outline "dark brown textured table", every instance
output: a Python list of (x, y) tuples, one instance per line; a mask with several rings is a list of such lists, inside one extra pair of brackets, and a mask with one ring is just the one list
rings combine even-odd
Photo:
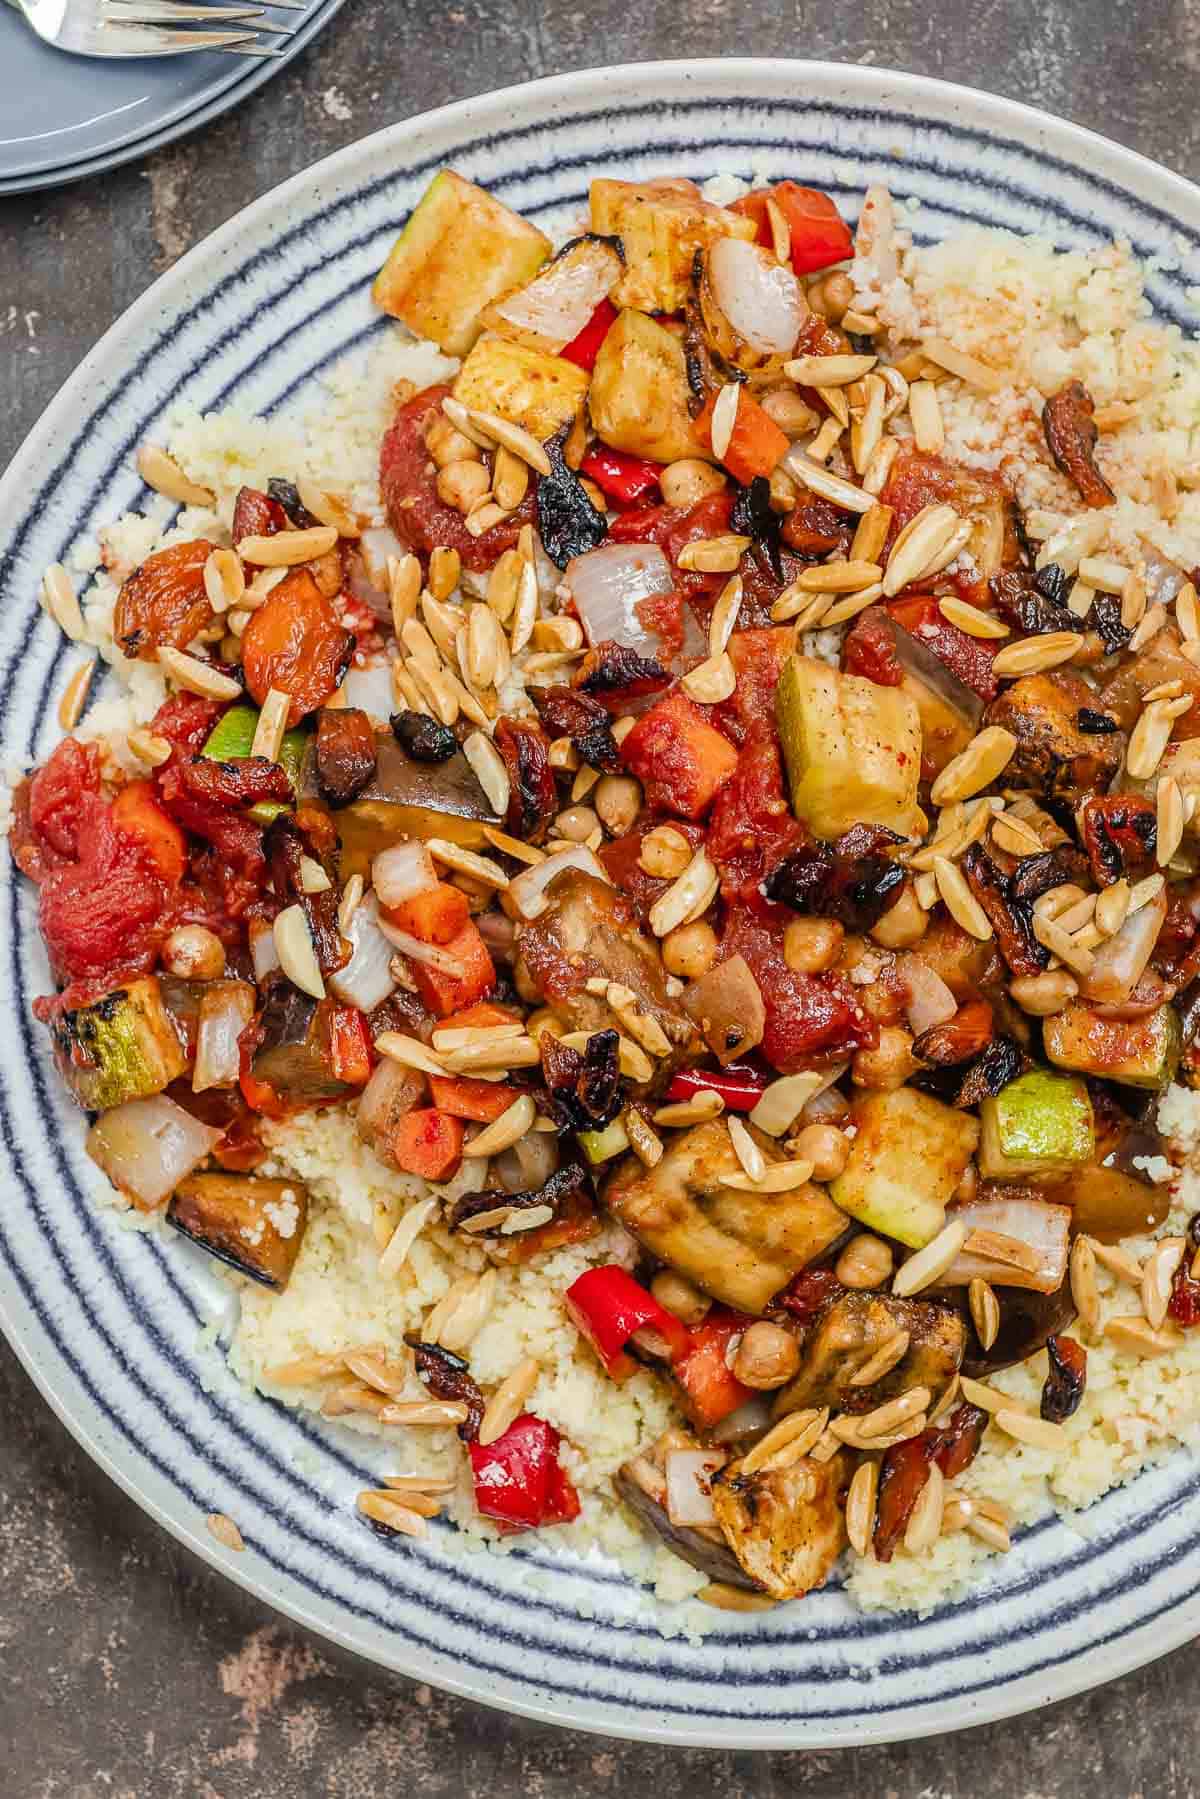
[[(721, 1799), (774, 1799), (785, 1793), (927, 1799), (1003, 1794), (1009, 1799), (1176, 1799), (1200, 1793), (1200, 1733), (1192, 1681), (1200, 1678), (1198, 1645), (1088, 1696), (1003, 1725), (893, 1748), (761, 1756), (653, 1748), (548, 1730), (461, 1702), (339, 1656), (197, 1564), (99, 1473), (45, 1407), (0, 1342), (0, 1794), (5, 1799), (374, 1799), (378, 1795), (553, 1799), (693, 1790)], [(0, 463), (4, 462), (85, 350), (162, 269), (241, 206), (304, 165), (378, 127), (453, 98), (571, 68), (689, 52), (811, 56), (888, 65), (979, 85), (1065, 115), (1200, 178), (1200, 147), (1194, 127), (1200, 0), (866, 0), (833, 22), (827, 9), (757, 0), (653, 0), (632, 10), (611, 0), (472, 0), (431, 13), (407, 0), (352, 0), (308, 53), (236, 112), (177, 146), (79, 187), (0, 202)]]

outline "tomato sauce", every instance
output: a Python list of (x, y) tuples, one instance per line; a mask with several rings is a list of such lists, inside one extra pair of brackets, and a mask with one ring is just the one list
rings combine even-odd
[(528, 492), (520, 507), (502, 522), (475, 539), (467, 530), (462, 514), (442, 501), (436, 490), (436, 471), (425, 444), (425, 431), (451, 390), (446, 384), (425, 389), (400, 408), (381, 446), (380, 485), (392, 529), (411, 550), (425, 560), (437, 545), (458, 550), (464, 568), (478, 572), (491, 569), (504, 551), (515, 546), (523, 524), (534, 522), (536, 480), (531, 480)]

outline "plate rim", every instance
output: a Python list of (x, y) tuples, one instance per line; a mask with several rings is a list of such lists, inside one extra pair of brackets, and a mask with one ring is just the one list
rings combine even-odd
[(278, 54), (249, 65), (244, 71), (231, 70), (231, 79), (206, 97), (182, 103), (173, 115), (139, 129), (134, 127), (104, 147), (47, 167), (23, 169), (12, 175), (0, 175), (0, 198), (56, 189), (105, 173), (172, 144), (234, 108), (289, 66), (308, 46), (341, 9), (346, 0), (318, 0)]
[[(1023, 130), (1053, 138), (1076, 166), (1088, 166), (1086, 152), (1102, 152), (1133, 201), (1169, 214), (1175, 199), (1200, 218), (1200, 186), (1142, 154), (1082, 125), (988, 91), (904, 71), (818, 59), (740, 58), (657, 59), (576, 70), (474, 95), (391, 123), (298, 170), (223, 222), (161, 275), (118, 317), (61, 385), (0, 475), (0, 526), (25, 517), (20, 501), (26, 463), (39, 458), (122, 341), (161, 316), (172, 295), (232, 248), (258, 217), (279, 212), (279, 202), (315, 179), (331, 180), (364, 157), (406, 152), (424, 130), (471, 128), (478, 112), (508, 108), (536, 112), (614, 86), (652, 88), (659, 99), (685, 98), (692, 81), (726, 86), (730, 103), (755, 105), (755, 83), (818, 78), (823, 98), (899, 104), (919, 125), (930, 116), (923, 102), (936, 98), (946, 110), (973, 108), (975, 127), (1020, 144)], [(362, 1647), (338, 1621), (316, 1616), (303, 1602), (276, 1594), (262, 1576), (221, 1550), (200, 1525), (172, 1514), (98, 1438), (87, 1416), (73, 1415), (70, 1370), (59, 1386), (57, 1362), (44, 1369), (34, 1355), (37, 1321), (7, 1279), (0, 1280), (0, 1328), (38, 1391), (91, 1460), (149, 1516), (191, 1552), (267, 1606), (369, 1666), (379, 1666), (497, 1710), (588, 1734), (679, 1746), (759, 1750), (852, 1747), (846, 1736), (819, 1725), (810, 1735), (766, 1720), (761, 1726), (720, 1728), (708, 1720), (696, 1730), (663, 1720), (577, 1718), (566, 1701), (489, 1693), (479, 1675), (430, 1670), (415, 1653)], [(1166, 1625), (1137, 1629), (1106, 1652), (1106, 1665), (1097, 1671), (1085, 1655), (1072, 1670), (1043, 1671), (1040, 1696), (1024, 1691), (1035, 1675), (1023, 1675), (970, 1699), (954, 1723), (893, 1712), (856, 1724), (853, 1747), (905, 1741), (1001, 1721), (1094, 1689), (1150, 1663), (1190, 1640), (1200, 1631), (1200, 1601), (1183, 1602)], [(617, 1710), (621, 1701), (600, 1701)]]

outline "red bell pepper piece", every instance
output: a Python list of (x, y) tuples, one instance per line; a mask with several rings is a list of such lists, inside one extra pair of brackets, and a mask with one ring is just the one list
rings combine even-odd
[(724, 1101), (726, 1108), (733, 1111), (753, 1111), (767, 1086), (767, 1077), (755, 1070), (732, 1064), (719, 1072), (696, 1069), (681, 1070), (672, 1080), (667, 1090), (667, 1098), (671, 1101), (685, 1101), (705, 1091), (716, 1091)]
[(721, 1308), (713, 1308), (701, 1324), (688, 1333), (689, 1347), (685, 1355), (674, 1363), (672, 1372), (681, 1389), (684, 1408), (698, 1426), (712, 1427), (730, 1415), (753, 1396), (753, 1390), (734, 1378), (726, 1359), (730, 1341), (755, 1321), (751, 1317)]
[(583, 458), (579, 473), (596, 483), (607, 496), (623, 507), (633, 507), (648, 495), (657, 492), (663, 468), (661, 464), (600, 445)]
[(650, 1326), (665, 1338), (672, 1360), (688, 1351), (689, 1335), (681, 1321), (663, 1307), (618, 1264), (590, 1269), (573, 1283), (564, 1296), (566, 1307), (578, 1329), (589, 1340), (610, 1376), (619, 1382), (628, 1379), (637, 1369), (637, 1363), (623, 1351), (632, 1336), (643, 1326)]
[(784, 181), (767, 190), (755, 190), (733, 204), (732, 210), (752, 217), (758, 225), (758, 242), (770, 248), (773, 243), (773, 235), (766, 211), (767, 198), (772, 199), (782, 213), (790, 232), (792, 268), (797, 275), (811, 274), (853, 256), (852, 235), (833, 201), (820, 191), (803, 187), (792, 181)]
[(607, 298), (599, 303), (588, 322), (571, 342), (559, 352), (562, 357), (589, 372), (593, 369), (602, 344), (617, 316), (617, 310)]
[(329, 1060), (335, 1078), (348, 1084), (360, 1086), (366, 1083), (372, 1073), (373, 1043), (366, 1017), (358, 1008), (347, 1005), (334, 1005), (329, 1014)]
[(580, 1514), (580, 1502), (573, 1486), (558, 1461), (559, 1433), (547, 1422), (530, 1414), (521, 1414), (501, 1437), (485, 1447), (477, 1442), (468, 1445), (474, 1479), (476, 1503), (480, 1514), (496, 1521), (507, 1534), (558, 1522), (569, 1522)]

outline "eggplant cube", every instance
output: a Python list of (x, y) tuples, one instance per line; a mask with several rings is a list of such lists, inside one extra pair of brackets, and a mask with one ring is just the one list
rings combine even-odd
[(757, 231), (753, 220), (705, 200), (696, 185), (687, 179), (669, 178), (638, 184), (609, 179), (593, 180), (589, 193), (592, 231), (621, 238), (626, 268), (613, 296), (617, 304), (649, 312), (674, 313), (681, 309), (689, 293), (695, 254), (724, 236), (753, 240)]
[(308, 1195), (300, 1182), (241, 1175), (211, 1172), (190, 1175), (178, 1185), (166, 1212), (170, 1223), (211, 1255), (265, 1286), (280, 1292), (287, 1285), (300, 1248), (307, 1221)]
[(703, 447), (692, 428), (685, 354), (681, 343), (657, 321), (636, 310), (623, 310), (607, 334), (595, 362), (589, 396), (589, 409), (594, 427), (610, 447), (666, 463), (682, 459), (712, 460), (711, 451)]
[(186, 1071), (187, 1060), (181, 1039), (164, 1005), (159, 980), (153, 976), (137, 979), (86, 1006), (56, 1013), (50, 1024), (55, 1059), (59, 1072), (79, 1104), (89, 1110), (104, 1111), (130, 1100), (156, 1095)]
[(1051, 1183), (1092, 1161), (1095, 1153), (1095, 1130), (1092, 1106), (1084, 1081), (1035, 1068), (1007, 1084), (997, 1095), (987, 1097), (980, 1107), (981, 1131), (978, 1167), (984, 1180), (1012, 1180)]

